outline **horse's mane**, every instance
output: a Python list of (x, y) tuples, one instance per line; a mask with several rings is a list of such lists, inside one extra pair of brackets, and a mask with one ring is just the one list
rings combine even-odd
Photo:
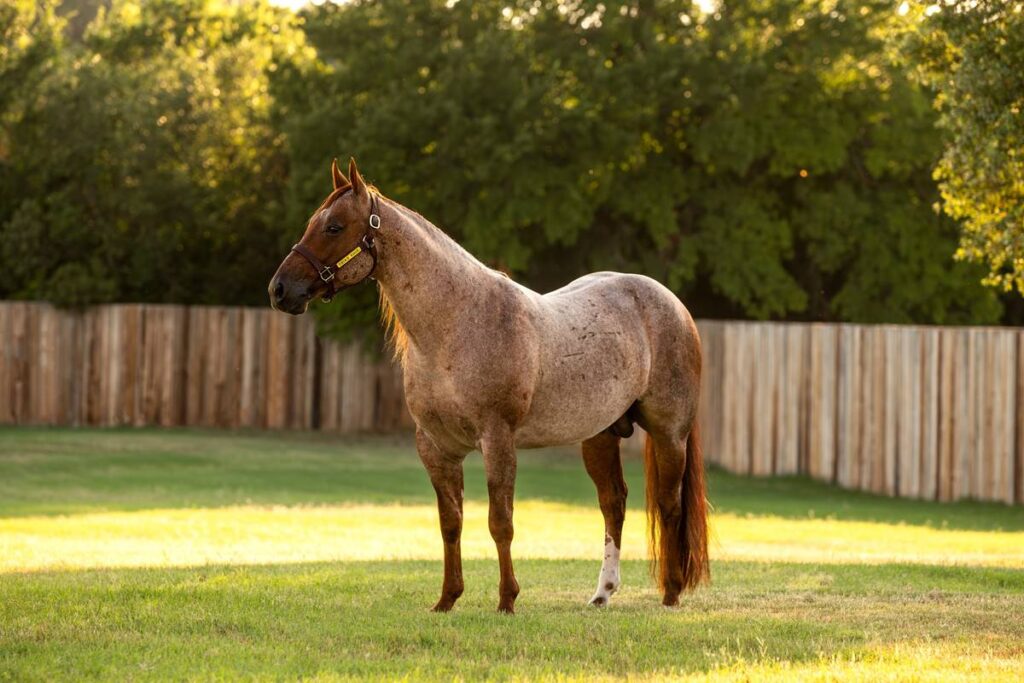
[(395, 357), (400, 363), (404, 364), (409, 341), (405, 330), (383, 288), (378, 285), (380, 316), (386, 332), (388, 343), (392, 345)]

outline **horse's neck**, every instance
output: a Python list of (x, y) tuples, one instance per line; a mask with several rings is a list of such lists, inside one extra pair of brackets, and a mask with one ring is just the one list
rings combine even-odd
[[(492, 282), (493, 272), (477, 260), (454, 241), (424, 218), (400, 205), (389, 201), (384, 204), (386, 212), (382, 217), (382, 226), (377, 238), (380, 259), (376, 275), (386, 301), (395, 317), (399, 336), (406, 335), (408, 342), (420, 351), (428, 354), (445, 346), (458, 321), (462, 304), (473, 300)], [(400, 350), (405, 342), (398, 338)]]

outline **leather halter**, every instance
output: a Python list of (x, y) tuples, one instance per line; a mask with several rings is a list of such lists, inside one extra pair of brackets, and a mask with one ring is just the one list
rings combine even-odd
[[(316, 255), (307, 247), (299, 242), (290, 249), (306, 259), (314, 269), (325, 284), (327, 289), (321, 300), (327, 303), (339, 292), (372, 278), (377, 266), (378, 258), (373, 232), (380, 229), (380, 218), (378, 206), (378, 195), (371, 191), (370, 195), (371, 205), (367, 229), (356, 247), (350, 251), (333, 265), (322, 263)], [(364, 251), (369, 253), (373, 262), (371, 269), (365, 276), (356, 282), (339, 286), (335, 277), (340, 270), (359, 254)]]

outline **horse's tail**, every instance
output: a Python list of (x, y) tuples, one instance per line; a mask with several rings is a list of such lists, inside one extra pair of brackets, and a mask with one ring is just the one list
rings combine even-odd
[[(703, 461), (698, 429), (696, 423), (687, 438), (684, 453), (685, 460), (680, 489), (680, 515), (675, 519), (665, 520), (658, 499), (660, 487), (658, 462), (652, 437), (647, 434), (644, 452), (646, 479), (646, 498), (650, 543), (651, 573), (658, 581), (660, 587), (667, 593), (674, 583), (679, 584), (673, 592), (690, 590), (710, 579), (708, 551), (707, 506)], [(672, 577), (675, 566), (681, 570), (681, 576)], [(677, 554), (678, 563), (669, 560), (671, 554)]]

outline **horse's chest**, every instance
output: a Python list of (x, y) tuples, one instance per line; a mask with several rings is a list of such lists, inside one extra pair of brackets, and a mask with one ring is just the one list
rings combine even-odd
[(435, 441), (447, 444), (453, 448), (457, 446), (471, 448), (475, 446), (480, 437), (478, 425), (456, 388), (451, 376), (443, 372), (426, 373), (407, 370), (405, 374), (405, 389), (407, 404), (417, 426), (432, 436)]

